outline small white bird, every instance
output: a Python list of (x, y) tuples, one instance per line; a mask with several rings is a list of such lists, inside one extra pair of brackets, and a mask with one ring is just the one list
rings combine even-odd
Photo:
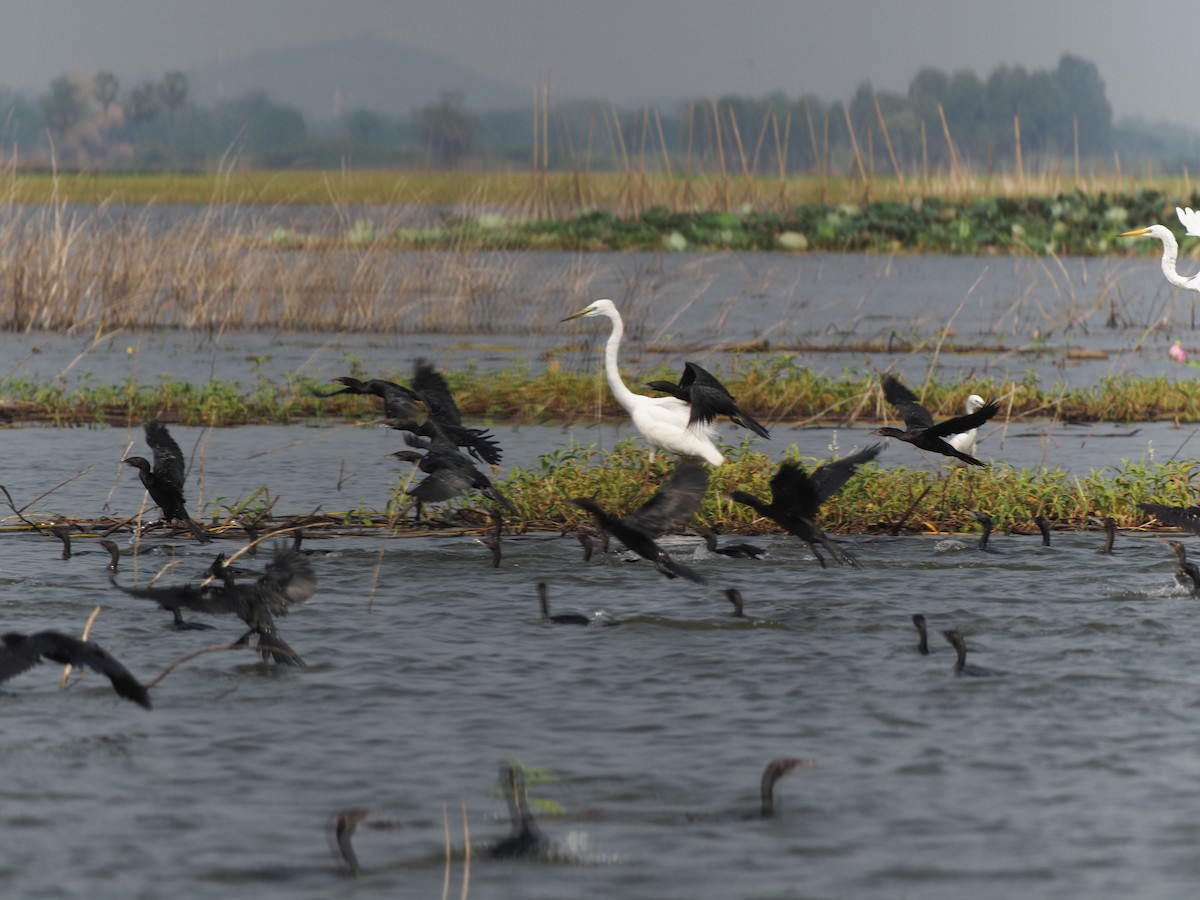
[[(1159, 223), (1146, 227), (1125, 232), (1119, 236), (1128, 237), (1149, 236), (1159, 239), (1163, 245), (1161, 265), (1164, 276), (1169, 283), (1180, 288), (1200, 292), (1200, 273), (1189, 277), (1180, 274), (1176, 268), (1178, 252), (1178, 244), (1172, 231)], [(1200, 212), (1189, 208), (1177, 208), (1176, 213), (1188, 236), (1200, 237)]]
[[(947, 442), (959, 451), (973, 457), (977, 455), (977, 428), (972, 428), (967, 431), (952, 435), (946, 438)], [(965, 406), (966, 414), (970, 414), (982, 409), (986, 402), (980, 395), (972, 394), (966, 399)], [(951, 465), (964, 466), (965, 464), (953, 458)]]
[(623, 333), (623, 324), (620, 314), (610, 299), (600, 299), (576, 314), (563, 318), (564, 322), (577, 318), (603, 316), (609, 318), (612, 323), (612, 331), (606, 343), (605, 364), (607, 379), (614, 397), (630, 415), (636, 428), (653, 447), (688, 456), (698, 457), (716, 466), (724, 462), (724, 458), (714, 442), (715, 429), (711, 425), (700, 422), (690, 424), (691, 410), (689, 404), (672, 396), (657, 398), (636, 394), (627, 387), (619, 373), (618, 352)]

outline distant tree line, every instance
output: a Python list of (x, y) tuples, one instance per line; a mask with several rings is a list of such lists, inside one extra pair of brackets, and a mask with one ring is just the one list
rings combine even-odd
[(1197, 151), (1198, 135), (1182, 127), (1131, 120), (1115, 123), (1100, 74), (1093, 63), (1066, 53), (1052, 71), (1000, 66), (984, 79), (969, 71), (920, 70), (904, 93), (878, 92), (864, 82), (847, 103), (777, 93), (761, 98), (730, 96), (659, 107), (619, 108), (600, 100), (581, 100), (496, 112), (472, 112), (462, 94), (450, 93), (402, 118), (356, 107), (329, 122), (309, 123), (299, 110), (257, 91), (202, 107), (191, 99), (187, 75), (178, 71), (126, 88), (112, 72), (62, 74), (36, 100), (0, 87), (0, 147), (20, 165), (86, 169), (184, 170), (211, 168), (232, 162), (268, 167), (388, 166), (487, 167), (538, 166), (549, 169), (715, 171), (760, 173), (845, 172), (860, 166), (887, 175), (894, 165), (905, 172), (944, 170), (960, 164), (971, 169), (1007, 170), (1021, 158), (1025, 167), (1064, 166), (1077, 159), (1109, 165), (1123, 155), (1131, 164), (1153, 158), (1161, 172), (1182, 169)]

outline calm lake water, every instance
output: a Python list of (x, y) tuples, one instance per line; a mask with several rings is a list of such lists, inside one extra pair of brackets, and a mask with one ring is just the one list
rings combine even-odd
[[(44, 665), (1, 686), (0, 894), (15, 897), (441, 897), (447, 815), (453, 856), (450, 892), (479, 898), (1101, 897), (1194, 897), (1200, 877), (1197, 639), (1196, 601), (1174, 583), (1171, 551), (1155, 536), (1119, 535), (1114, 556), (1097, 555), (1097, 534), (1059, 533), (1047, 550), (1032, 536), (995, 535), (996, 554), (940, 547), (942, 538), (844, 538), (864, 568), (822, 570), (798, 540), (776, 536), (753, 539), (770, 551), (760, 562), (704, 555), (696, 537), (669, 538), (670, 551), (710, 578), (708, 587), (666, 580), (646, 564), (599, 556), (585, 565), (575, 540), (544, 533), (506, 539), (500, 569), (471, 537), (312, 537), (318, 592), (278, 624), (308, 668), (271, 667), (249, 653), (208, 653), (183, 664), (152, 690), (152, 712), (118, 698), (94, 672), (60, 693), (58, 666)], [(40, 335), (0, 337), (5, 370), (48, 378), (154, 376), (254, 378), (255, 366), (344, 375), (347, 352), (402, 370), (421, 352), (443, 365), (540, 363), (546, 345), (585, 341), (569, 362), (593, 367), (608, 324), (588, 322), (495, 349), (485, 336), (397, 338), (122, 336), (69, 365), (91, 340)], [(383, 506), (400, 469), (387, 456), (400, 440), (382, 428), (294, 426), (172, 430), (192, 462), (188, 494), (194, 505), (227, 503), (268, 484), (279, 515)], [(0, 534), (0, 604), (5, 631), (79, 630), (95, 605), (103, 606), (92, 634), (144, 681), (185, 653), (240, 636), (240, 621), (209, 618), (215, 632), (172, 632), (165, 611), (111, 589), (102, 570), (108, 557), (83, 538), (67, 562), (52, 537)], [(138, 430), (4, 428), (9, 463), (2, 483), (29, 514), (131, 515), (143, 498), (133, 472), (118, 459), (144, 449)], [(1192, 427), (1033, 424), (985, 433), (985, 458), (1083, 471), (1130, 459), (1194, 454)], [(495, 770), (508, 757), (553, 775), (530, 792), (564, 811), (541, 826), (556, 852), (554, 861), (492, 862), (484, 851), (509, 828)], [(953, 310), (985, 265), (1041, 266), (1037, 261), (900, 261), (863, 302), (886, 311), (892, 298), (937, 294)], [(572, 442), (610, 446), (630, 429), (580, 422), (570, 427), (497, 427), (508, 469)], [(1086, 372), (1046, 361), (1045, 377), (1085, 378), (1116, 371), (1168, 371), (1161, 334), (1140, 344), (1134, 326), (1108, 334), (1115, 355)], [(358, 832), (359, 878), (346, 878), (329, 846), (333, 814), (362, 806), (401, 827)], [(217, 548), (150, 536), (135, 567), (140, 581), (174, 555), (176, 581), (197, 580)], [(793, 441), (812, 457), (869, 443), (868, 429), (779, 428), (766, 448), (779, 457)], [(934, 634), (931, 656), (916, 654), (911, 613), (966, 634), (972, 661), (1002, 677), (955, 677), (953, 650)], [(783, 755), (816, 760), (777, 785), (778, 816), (750, 821), (764, 764)], [(554, 611), (603, 612), (621, 626), (577, 628), (539, 623), (535, 584), (547, 581)], [(984, 366), (1020, 372), (1030, 358), (938, 359), (937, 366)], [(881, 464), (928, 465), (915, 450), (892, 443)], [(733, 619), (722, 588), (742, 590), (749, 620)], [(931, 356), (870, 360), (924, 373)], [(1150, 279), (1126, 308), (1162, 301)], [(887, 262), (858, 259), (860, 287)], [(79, 477), (38, 501), (37, 495), (79, 471)], [(133, 583), (135, 563), (126, 557), (120, 579)], [(648, 355), (649, 331), (630, 350)]]

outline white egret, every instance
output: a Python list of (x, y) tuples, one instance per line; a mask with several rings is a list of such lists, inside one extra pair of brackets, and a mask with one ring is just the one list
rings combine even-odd
[(606, 344), (605, 360), (606, 376), (614, 397), (631, 416), (634, 425), (652, 446), (684, 455), (698, 457), (713, 465), (724, 463), (724, 457), (714, 443), (715, 430), (710, 423), (697, 422), (690, 424), (691, 410), (689, 404), (673, 396), (654, 398), (634, 393), (626, 385), (619, 374), (618, 353), (623, 333), (623, 324), (620, 314), (610, 299), (599, 299), (580, 312), (561, 320), (566, 321), (582, 317), (604, 316), (612, 321), (612, 330)]
[[(960, 433), (952, 435), (946, 441), (957, 450), (974, 458), (977, 453), (977, 427)], [(965, 401), (965, 412), (969, 415), (981, 409), (986, 405), (986, 401), (979, 395), (971, 394)], [(956, 458), (951, 465), (963, 465)]]
[[(1171, 230), (1159, 223), (1146, 227), (1125, 232), (1119, 236), (1126, 237), (1150, 236), (1159, 239), (1163, 245), (1161, 265), (1164, 276), (1170, 284), (1183, 289), (1200, 292), (1200, 273), (1189, 277), (1180, 274), (1176, 268), (1178, 252), (1178, 243)], [(1200, 237), (1200, 211), (1176, 207), (1176, 214), (1186, 230), (1187, 235)]]

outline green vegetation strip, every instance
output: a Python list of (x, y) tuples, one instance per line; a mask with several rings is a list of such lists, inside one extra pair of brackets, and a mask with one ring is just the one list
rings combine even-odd
[[(16, 378), (0, 379), (0, 407), (13, 414), (15, 421), (67, 425), (139, 423), (151, 418), (191, 425), (287, 424), (315, 419), (337, 421), (376, 420), (381, 413), (377, 400), (348, 394), (321, 400), (312, 391), (337, 386), (291, 373), (276, 381), (261, 376), (250, 388), (228, 379), (193, 385), (165, 376), (154, 382), (103, 386), (84, 376), (71, 386), (58, 381)], [(911, 385), (937, 418), (960, 413), (968, 393), (997, 398), (1002, 409), (996, 424), (1030, 420), (1125, 423), (1169, 420), (1200, 423), (1200, 380), (1147, 376), (1107, 377), (1088, 387), (1042, 386), (1033, 374), (1020, 382), (979, 379), (952, 383), (933, 382)], [(738, 360), (734, 370), (717, 373), (745, 409), (766, 424), (843, 423), (877, 422), (895, 417), (881, 395), (877, 374), (832, 376), (816, 374), (784, 358)], [(468, 369), (445, 373), (463, 414), (472, 419), (523, 424), (620, 418), (626, 415), (609, 394), (601, 372), (561, 372), (553, 367), (535, 374), (520, 366), (494, 371)], [(634, 385), (658, 378), (674, 378), (679, 373), (662, 368), (627, 378)], [(410, 373), (398, 371), (381, 376), (405, 384)]]

